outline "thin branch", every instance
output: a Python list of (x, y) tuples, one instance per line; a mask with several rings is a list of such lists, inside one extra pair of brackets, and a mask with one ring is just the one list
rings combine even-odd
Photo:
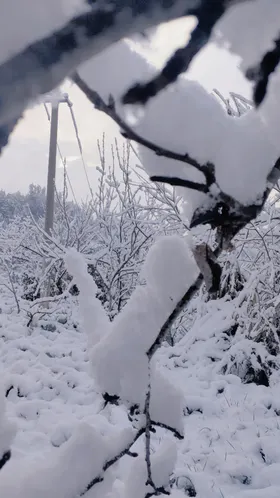
[(129, 255), (121, 264), (117, 270), (114, 273), (111, 279), (110, 284), (110, 289), (112, 285), (112, 284), (116, 277), (125, 265), (139, 252), (141, 248), (152, 236), (152, 234), (149, 234), (151, 235), (145, 237), (145, 238)]
[(149, 361), (148, 368), (148, 382), (146, 394), (145, 403), (144, 413), (146, 418), (145, 435), (145, 458), (147, 469), (147, 478), (146, 485), (150, 485), (155, 491), (156, 487), (152, 479), (151, 458), (151, 449), (150, 445), (151, 441), (151, 426), (150, 409), (151, 387), (150, 363)]
[(151, 420), (151, 426), (154, 426), (162, 428), (167, 430), (171, 432), (177, 439), (182, 440), (184, 439), (184, 437), (179, 431), (168, 425), (160, 422), (158, 422)]
[[(199, 273), (195, 281), (188, 289), (182, 298), (178, 302), (173, 310), (162, 326), (159, 333), (157, 337), (146, 353), (150, 360), (164, 340), (168, 332), (188, 302), (192, 299), (194, 295), (200, 288), (204, 280), (202, 273)], [(213, 252), (213, 253), (217, 259), (221, 253), (223, 249), (220, 245)]]
[[(128, 455), (135, 457), (135, 454), (131, 452), (130, 451), (131, 448), (135, 443), (141, 436), (145, 432), (145, 428), (140, 428), (142, 429), (138, 430), (131, 442), (127, 445), (127, 447), (114, 457), (106, 462), (103, 467), (103, 472), (104, 472), (122, 458), (123, 456)], [(80, 496), (84, 496), (95, 484), (102, 482), (103, 478), (103, 476), (97, 476), (92, 480), (80, 494)]]
[(159, 333), (157, 337), (153, 343), (148, 350), (146, 354), (150, 360), (157, 350), (161, 345), (165, 337), (169, 330), (184, 308), (189, 301), (200, 288), (203, 282), (203, 278), (202, 274), (199, 274), (195, 282), (187, 291), (178, 303), (161, 328)]
[(90, 88), (76, 71), (72, 76), (72, 80), (84, 93), (97, 110), (99, 110), (103, 112), (113, 119), (120, 127), (123, 131), (123, 136), (128, 139), (136, 142), (146, 147), (156, 153), (156, 155), (183, 162), (192, 166), (204, 174), (205, 174), (204, 167), (200, 165), (197, 161), (188, 154), (179, 154), (168, 149), (162, 147), (142, 137), (132, 130), (123, 119), (119, 116), (115, 110), (114, 104), (113, 102), (106, 104), (99, 94), (94, 90)]

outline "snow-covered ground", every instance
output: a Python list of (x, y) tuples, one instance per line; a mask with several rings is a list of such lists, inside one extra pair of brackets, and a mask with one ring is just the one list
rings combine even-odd
[[(57, 498), (66, 496), (75, 498), (87, 485), (89, 468), (84, 468), (83, 456), (91, 443), (88, 431), (88, 425), (107, 438), (117, 438), (130, 424), (124, 406), (104, 405), (104, 399), (98, 394), (91, 376), (87, 354), (87, 339), (81, 328), (77, 304), (74, 300), (64, 302), (56, 312), (40, 321), (37, 327), (27, 328), (28, 317), (25, 312), (15, 313), (11, 297), (5, 291), (1, 296), (0, 335), (0, 351), (1, 373), (7, 397), (7, 416), (17, 425), (18, 431), (12, 446), (13, 457), (0, 472), (0, 497), (50, 498), (57, 489)], [(229, 328), (232, 303), (225, 305), (207, 303), (208, 310), (181, 342), (174, 347), (163, 346), (157, 354), (159, 366), (168, 379), (184, 392), (184, 440), (180, 441), (160, 428), (154, 436), (153, 448), (157, 447), (159, 442), (165, 441), (177, 444), (177, 461), (173, 476), (180, 490), (173, 487), (173, 497), (195, 496), (191, 481), (199, 498), (262, 498), (280, 497), (280, 378), (277, 370), (271, 375), (269, 387), (241, 383), (240, 378), (230, 373), (223, 373), (223, 365), (228, 364), (231, 355), (250, 347), (249, 342), (238, 335), (231, 339), (224, 331)], [(128, 496), (131, 483), (121, 484), (135, 459), (127, 456), (108, 473), (108, 477), (86, 494), (87, 498)], [(64, 446), (76, 438), (72, 458), (62, 466)], [(45, 484), (41, 489), (33, 474), (37, 467), (37, 478), (43, 475)], [(91, 453), (86, 453), (86, 459), (99, 458), (99, 448)], [(29, 469), (30, 478), (26, 482), (24, 470)], [(80, 464), (73, 465), (76, 451)], [(68, 487), (62, 486), (62, 481), (68, 482)], [(73, 492), (73, 482), (77, 488)]]

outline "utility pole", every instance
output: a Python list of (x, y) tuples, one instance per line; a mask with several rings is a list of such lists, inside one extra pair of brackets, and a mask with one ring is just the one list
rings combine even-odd
[(52, 106), (51, 113), (51, 124), (50, 135), (49, 150), (48, 171), (47, 186), (46, 203), (45, 226), (45, 232), (50, 235), (53, 228), (54, 214), (54, 198), (55, 188), (56, 166), (57, 144), (58, 118), (59, 102), (55, 102)]
[(69, 103), (68, 94), (64, 94), (63, 97), (56, 98), (51, 100), (51, 119), (50, 117), (51, 124), (50, 135), (49, 150), (48, 171), (47, 186), (46, 203), (45, 226), (45, 232), (50, 235), (53, 228), (54, 218), (54, 208), (56, 167), (57, 145), (58, 124), (59, 104), (62, 103)]
[[(58, 126), (59, 104), (62, 103), (66, 103), (70, 104), (68, 94), (54, 96), (52, 95), (49, 101), (51, 104), (51, 115), (49, 119), (51, 124), (50, 131), (49, 152), (47, 186), (45, 220), (45, 232), (50, 236), (53, 229), (54, 220), (55, 188), (56, 168), (57, 146)], [(49, 297), (51, 284), (50, 278), (48, 278), (46, 284), (44, 291), (45, 297)], [(47, 264), (47, 260), (45, 260), (44, 267), (46, 268)], [(46, 307), (48, 307), (48, 303), (46, 303)]]

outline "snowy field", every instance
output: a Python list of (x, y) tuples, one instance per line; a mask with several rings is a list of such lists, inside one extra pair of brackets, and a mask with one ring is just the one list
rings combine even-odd
[[(81, 328), (77, 302), (64, 302), (57, 311), (41, 320), (39, 326), (33, 328), (27, 327), (28, 317), (23, 311), (18, 315), (13, 311), (14, 305), (10, 296), (2, 292), (0, 321), (1, 335), (1, 374), (6, 392), (8, 418), (17, 425), (18, 431), (12, 446), (13, 457), (0, 472), (0, 496), (8, 498), (77, 497), (86, 487), (93, 460), (99, 458), (99, 448), (90, 448), (89, 426), (95, 428), (99, 434), (112, 440), (120, 435), (122, 430), (131, 426), (125, 407), (109, 404), (105, 407), (103, 397), (98, 394), (91, 376), (87, 354), (87, 339)], [(180, 498), (184, 496), (240, 498), (280, 497), (280, 403), (279, 374), (276, 370), (270, 379), (270, 387), (242, 383), (236, 375), (221, 372), (232, 353), (250, 346), (240, 337), (231, 338), (224, 332), (229, 326), (230, 309), (213, 301), (203, 318), (196, 321), (192, 329), (184, 339), (174, 347), (164, 345), (157, 354), (160, 369), (184, 394), (184, 440), (180, 441), (163, 429), (157, 429), (153, 437), (153, 449), (163, 442), (172, 454), (175, 442), (177, 447), (177, 460), (173, 476), (172, 496)], [(137, 468), (133, 467), (135, 459), (126, 456), (107, 472), (105, 480), (86, 493), (87, 497), (133, 497), (142, 497), (141, 478), (137, 486)], [(135, 446), (136, 450), (143, 444), (140, 439)], [(25, 477), (25, 469), (29, 469), (28, 478)], [(63, 452), (67, 446), (67, 459)]]

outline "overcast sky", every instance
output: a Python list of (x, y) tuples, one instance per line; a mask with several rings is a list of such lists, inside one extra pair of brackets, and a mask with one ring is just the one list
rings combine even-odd
[[(17, 127), (8, 146), (0, 158), (0, 188), (10, 192), (19, 190), (25, 192), (31, 183), (46, 185), (49, 141), (49, 122), (43, 105), (39, 105), (28, 111)], [(120, 137), (117, 126), (107, 117), (94, 109), (83, 94), (75, 87), (67, 83), (64, 87), (72, 101), (84, 152), (84, 156), (90, 181), (94, 187), (96, 180), (95, 166), (98, 165), (98, 154), (97, 142), (105, 132), (108, 149), (115, 137)], [(230, 56), (226, 51), (210, 46), (196, 59), (189, 73), (190, 77), (196, 79), (211, 92), (214, 87), (226, 95), (231, 91), (239, 92), (246, 96), (250, 96), (250, 88), (238, 68), (238, 61)], [(67, 158), (68, 173), (78, 199), (86, 199), (89, 195), (89, 191), (81, 160), (73, 126), (67, 105), (61, 104), (59, 111), (59, 131), (58, 140), (62, 155)], [(173, 50), (183, 44), (186, 39), (186, 33), (193, 25), (193, 21), (180, 21), (167, 26), (162, 26), (157, 32), (152, 45), (153, 51), (148, 54), (156, 64), (160, 67)], [(57, 181), (58, 189), (61, 185), (62, 169), (58, 156)]]

